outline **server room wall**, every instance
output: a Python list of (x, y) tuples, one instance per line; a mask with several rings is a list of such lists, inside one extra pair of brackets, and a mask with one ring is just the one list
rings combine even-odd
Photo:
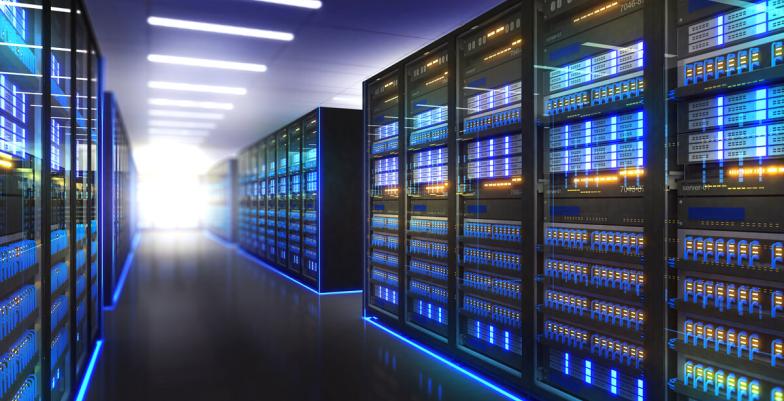
[(347, 194), (361, 193), (362, 135), (362, 111), (330, 108), (318, 108), (241, 151), (237, 159), (238, 185), (237, 242), (242, 249), (266, 262), (310, 289), (321, 294), (360, 290), (362, 286), (362, 216), (361, 197), (352, 197)]
[(99, 246), (101, 250), (103, 281), (103, 304), (107, 306), (113, 305), (116, 300), (116, 291), (122, 275), (124, 266), (132, 251), (134, 236), (137, 230), (136, 209), (136, 192), (137, 172), (128, 135), (116, 97), (112, 92), (105, 92), (103, 98), (103, 129), (105, 140), (101, 145), (101, 159), (100, 163), (102, 174), (101, 183), (107, 190), (101, 192), (101, 225), (104, 233), (100, 238)]
[(782, 194), (782, 90), (784, 55), (784, 2), (776, 0), (737, 3), (693, 0), (646, 1), (511, 0), (367, 80), (364, 85), (366, 198), (365, 241), (365, 317), (421, 343), (529, 398), (547, 399), (704, 400), (782, 400), (784, 344), (784, 302), (782, 214), (776, 210)]
[(101, 104), (100, 55), (87, 13), (80, 1), (58, 0), (44, 3), (33, 0), (17, 7), (14, 1), (0, 6), (0, 29), (3, 39), (0, 49), (0, 114), (3, 132), (0, 136), (0, 246), (0, 297), (3, 325), (0, 347), (3, 362), (0, 398), (19, 400), (63, 400), (72, 398), (99, 339), (101, 322), (100, 279), (97, 242), (101, 230), (98, 210), (98, 183), (99, 149), (105, 140), (100, 136)]

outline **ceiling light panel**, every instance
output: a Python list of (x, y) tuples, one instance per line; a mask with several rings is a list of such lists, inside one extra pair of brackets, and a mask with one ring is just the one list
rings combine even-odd
[(184, 129), (166, 128), (157, 128), (153, 127), (148, 130), (149, 135), (174, 136), (193, 136), (200, 137), (209, 135), (209, 131), (205, 130)]
[(178, 128), (191, 129), (216, 129), (216, 123), (210, 122), (179, 121), (179, 120), (151, 120), (148, 124), (152, 127)]
[(161, 63), (197, 67), (221, 69), (242, 71), (255, 72), (263, 72), (267, 71), (267, 66), (262, 64), (258, 64), (209, 59), (175, 56), (169, 55), (149, 54), (148, 61), (155, 63)]
[(149, 111), (149, 116), (153, 117), (178, 118), (194, 119), (207, 120), (223, 120), (225, 116), (219, 113), (193, 112), (174, 110), (153, 109)]
[(256, 1), (274, 4), (290, 6), (312, 9), (320, 9), (322, 6), (322, 2), (318, 0), (256, 0)]
[(175, 82), (153, 81), (148, 82), (148, 87), (152, 89), (183, 91), (220, 94), (235, 95), (247, 95), (247, 89), (239, 87), (218, 86), (195, 84)]
[(156, 26), (205, 32), (224, 34), (265, 39), (285, 41), (290, 41), (294, 39), (293, 33), (268, 30), (235, 26), (176, 19), (151, 16), (148, 19), (148, 25)]
[(155, 106), (166, 106), (186, 108), (194, 108), (216, 110), (233, 110), (234, 106), (232, 103), (187, 100), (177, 99), (151, 98), (149, 100), (149, 104)]

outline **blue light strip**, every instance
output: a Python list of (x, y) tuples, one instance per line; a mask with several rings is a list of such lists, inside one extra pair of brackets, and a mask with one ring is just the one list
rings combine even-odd
[(443, 363), (494, 391), (514, 401), (528, 401), (520, 397), (484, 378), (478, 374), (471, 371), (457, 364), (413, 341), (408, 339), (379, 323), (370, 317), (364, 317), (363, 319), (385, 332), (433, 358)]
[(104, 311), (113, 311), (116, 307), (119, 299), (122, 293), (127, 276), (132, 265), (136, 250), (140, 241), (141, 233), (136, 233), (132, 241), (131, 249), (127, 256), (119, 279), (112, 297), (112, 304), (104, 307)]
[(90, 361), (86, 370), (76, 397), (74, 401), (83, 401), (85, 398), (97, 360), (100, 355), (103, 345), (103, 340), (98, 340), (93, 351)]

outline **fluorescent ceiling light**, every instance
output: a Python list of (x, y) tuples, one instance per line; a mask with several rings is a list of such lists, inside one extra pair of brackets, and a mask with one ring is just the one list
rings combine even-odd
[(266, 65), (209, 59), (152, 54), (148, 55), (148, 61), (156, 63), (160, 63), (181, 65), (198, 67), (222, 69), (255, 72), (265, 72), (267, 69)]
[(234, 104), (229, 103), (202, 101), (198, 101), (175, 99), (151, 98), (149, 100), (149, 104), (155, 106), (167, 106), (187, 108), (194, 108), (218, 110), (233, 110)]
[(167, 120), (151, 120), (148, 124), (152, 127), (180, 128), (203, 129), (216, 129), (216, 124), (212, 122), (197, 122), (189, 121)]
[(148, 133), (151, 135), (178, 136), (205, 136), (209, 135), (209, 131), (205, 130), (182, 129), (166, 128), (156, 128), (152, 127), (154, 128), (149, 128)]
[(262, 2), (282, 5), (298, 7), (313, 9), (318, 9), (322, 7), (322, 2), (319, 0), (255, 0)]
[(185, 20), (150, 16), (147, 21), (149, 25), (157, 26), (207, 32), (258, 38), (286, 41), (290, 41), (294, 39), (294, 35), (291, 33), (242, 27)]
[(149, 111), (149, 115), (152, 117), (184, 118), (191, 119), (214, 120), (223, 120), (225, 115), (218, 113), (192, 112), (187, 111), (171, 110), (154, 109)]
[(247, 95), (247, 89), (240, 87), (217, 86), (196, 84), (174, 82), (150, 81), (147, 86), (152, 89), (158, 89), (171, 90), (195, 92), (236, 95)]

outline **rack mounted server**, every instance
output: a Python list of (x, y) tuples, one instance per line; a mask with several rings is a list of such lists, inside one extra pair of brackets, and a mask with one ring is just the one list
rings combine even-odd
[(783, 221), (777, 207), (782, 198), (784, 118), (784, 2), (778, 0), (739, 2), (688, 0), (648, 1), (528, 0), (507, 2), (365, 82), (366, 156), (366, 195), (365, 316), (477, 370), (525, 396), (542, 399), (706, 400), (784, 400), (784, 340)]
[(318, 108), (242, 151), (238, 158), (239, 190), (238, 243), (245, 250), (319, 293), (356, 290), (362, 287), (362, 264), (361, 229), (362, 211), (361, 198), (350, 196), (361, 191), (362, 172), (355, 167), (361, 164), (362, 147), (358, 145), (362, 134), (361, 111), (327, 108)]

